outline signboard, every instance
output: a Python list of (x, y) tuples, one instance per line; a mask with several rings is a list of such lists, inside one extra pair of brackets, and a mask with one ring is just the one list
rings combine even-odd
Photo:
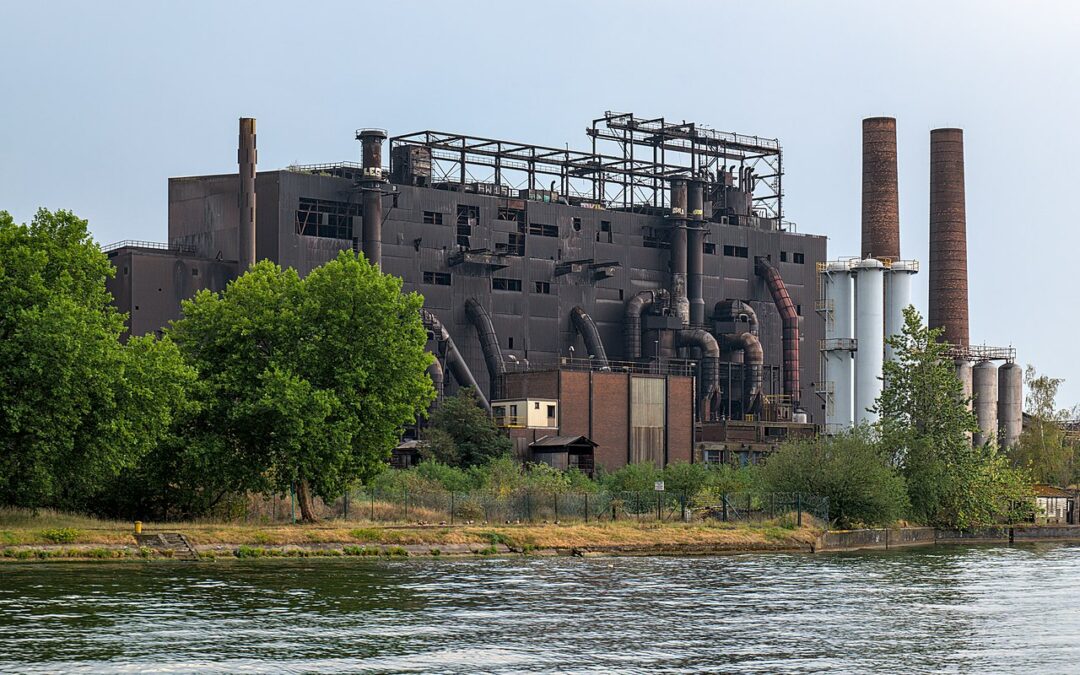
[(665, 490), (665, 486), (664, 481), (656, 481), (654, 484), (654, 490), (659, 492)]

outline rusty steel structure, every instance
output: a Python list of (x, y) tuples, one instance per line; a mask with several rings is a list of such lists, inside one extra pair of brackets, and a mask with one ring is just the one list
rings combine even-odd
[(900, 259), (900, 244), (896, 120), (891, 117), (864, 118), (862, 136), (863, 158), (862, 191), (862, 258), (874, 258), (892, 260)]
[(930, 256), (928, 325), (932, 328), (944, 328), (943, 339), (950, 344), (965, 348), (969, 343), (969, 323), (963, 131), (955, 127), (931, 130), (930, 149), (930, 165), (929, 252)]

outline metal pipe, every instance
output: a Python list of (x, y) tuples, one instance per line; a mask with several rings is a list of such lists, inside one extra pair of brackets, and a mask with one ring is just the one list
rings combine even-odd
[(255, 118), (240, 118), (239, 125), (238, 159), (240, 188), (239, 192), (238, 251), (238, 260), (241, 273), (250, 268), (256, 262), (256, 171), (257, 159), (256, 122)]
[(436, 395), (435, 404), (442, 400), (444, 393), (444, 371), (441, 363), (438, 358), (438, 354), (434, 354), (435, 358), (429, 366), (427, 370), (427, 374), (432, 381)]
[(490, 413), (491, 407), (488, 399), (480, 388), (472, 373), (448, 332), (441, 322), (433, 313), (426, 309), (421, 309), (421, 316), (424, 327), (432, 333), (432, 338), (445, 344), (446, 363), (451, 373), (460, 386), (472, 388), (482, 406)]
[(687, 183), (685, 179), (672, 179), (671, 184), (670, 245), (671, 293), (674, 313), (680, 320), (684, 327), (690, 323), (690, 308), (687, 292), (687, 258), (688, 244), (687, 221)]
[(572, 309), (571, 316), (572, 322), (575, 328), (582, 337), (588, 352), (598, 369), (604, 371), (610, 370), (607, 356), (600, 335), (593, 319), (578, 305)]
[(657, 303), (667, 303), (669, 296), (668, 292), (663, 289), (642, 291), (627, 301), (626, 305), (624, 323), (624, 340), (625, 358), (629, 360), (637, 360), (642, 358), (641, 337), (642, 333), (641, 322), (641, 315), (645, 309)]
[(758, 406), (760, 396), (762, 392), (764, 376), (764, 354), (759, 338), (751, 332), (734, 335), (722, 335), (721, 339), (724, 346), (730, 350), (742, 350), (744, 375), (743, 382), (743, 407), (744, 413), (753, 412)]
[(687, 232), (687, 286), (689, 305), (689, 321), (692, 326), (702, 326), (705, 321), (705, 302), (703, 296), (703, 281), (704, 265), (703, 250), (705, 230), (704, 219), (704, 184), (698, 180), (691, 180), (688, 186), (688, 213), (690, 222)]
[(783, 347), (784, 391), (791, 399), (793, 407), (797, 407), (801, 397), (800, 372), (799, 319), (797, 311), (779, 271), (765, 257), (756, 257), (755, 262), (755, 273), (764, 279), (776, 307), (781, 317), (783, 329), (782, 341)]
[(505, 364), (498, 341), (490, 316), (481, 303), (474, 298), (468, 298), (465, 307), (467, 316), (475, 328), (485, 358), (490, 380), (490, 395), (492, 399), (501, 399), (500, 390), (501, 381), (506, 371)]
[(387, 137), (384, 131), (376, 129), (363, 129), (358, 134), (362, 147), (362, 166), (363, 176), (361, 181), (363, 222), (362, 246), (364, 255), (370, 263), (381, 266), (382, 221), (383, 217), (382, 202), (382, 191), (383, 181), (381, 160), (382, 156), (382, 142)]
[(736, 322), (740, 321), (748, 323), (748, 328), (749, 332), (756, 336), (759, 335), (759, 324), (756, 312), (748, 302), (736, 299), (728, 299), (716, 303), (714, 306), (713, 316), (714, 320), (723, 321), (731, 321)]
[(675, 331), (675, 346), (691, 348), (698, 347), (701, 351), (702, 382), (698, 391), (705, 390), (699, 397), (700, 404), (698, 410), (700, 421), (707, 421), (713, 419), (719, 400), (721, 376), (720, 371), (720, 349), (716, 338), (710, 333), (703, 329), (689, 329)]

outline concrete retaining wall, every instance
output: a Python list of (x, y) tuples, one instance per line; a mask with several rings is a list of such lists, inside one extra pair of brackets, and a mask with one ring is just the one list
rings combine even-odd
[(942, 530), (926, 527), (828, 531), (819, 537), (814, 547), (814, 552), (886, 549), (942, 544), (999, 543), (1050, 541), (1080, 541), (1080, 526), (1057, 526), (1022, 525), (981, 528), (970, 530)]

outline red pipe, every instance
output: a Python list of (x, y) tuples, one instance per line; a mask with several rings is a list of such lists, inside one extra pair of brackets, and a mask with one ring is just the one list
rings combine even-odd
[(782, 338), (783, 350), (784, 392), (791, 397), (793, 406), (797, 407), (800, 401), (799, 326), (798, 315), (782, 277), (766, 258), (759, 257), (755, 259), (755, 273), (764, 279), (782, 320), (783, 330)]

